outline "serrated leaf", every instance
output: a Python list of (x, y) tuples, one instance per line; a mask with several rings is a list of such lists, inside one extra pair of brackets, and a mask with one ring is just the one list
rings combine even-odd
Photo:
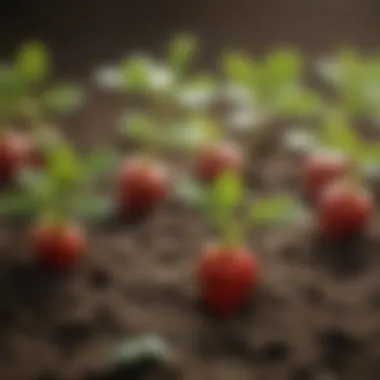
[(189, 65), (194, 57), (197, 47), (197, 42), (195, 38), (189, 35), (181, 35), (174, 39), (171, 43), (169, 47), (169, 61), (171, 66), (175, 72), (181, 76), (187, 70)]
[(102, 68), (96, 71), (94, 75), (96, 83), (98, 84), (98, 86), (105, 90), (118, 91), (122, 91), (125, 87), (125, 74), (123, 70), (118, 66), (111, 66)]
[(44, 93), (42, 98), (42, 102), (45, 108), (49, 109), (48, 110), (60, 113), (66, 113), (71, 112), (79, 108), (83, 104), (84, 100), (84, 93), (83, 89), (77, 86), (68, 84), (63, 84), (55, 87)]
[(299, 215), (300, 208), (298, 204), (292, 198), (285, 196), (275, 196), (261, 199), (256, 202), (255, 203), (250, 211), (250, 220), (252, 224), (257, 225), (265, 225), (284, 222), (284, 221), (288, 221), (293, 219)]
[(51, 59), (49, 51), (47, 47), (42, 43), (38, 41), (33, 41), (22, 45), (18, 52), (15, 63), (16, 68), (18, 73), (27, 81), (31, 83), (36, 83), (45, 80), (48, 76), (50, 72), (51, 66)]
[(243, 53), (236, 52), (232, 52), (227, 54), (223, 57), (222, 64), (222, 68), (225, 75), (232, 81), (245, 86), (250, 87), (254, 86), (258, 77), (260, 74), (260, 67), (247, 55)]
[(71, 201), (72, 212), (80, 218), (90, 221), (97, 221), (106, 220), (114, 214), (115, 207), (112, 199), (108, 197), (102, 196), (87, 195), (75, 198)]

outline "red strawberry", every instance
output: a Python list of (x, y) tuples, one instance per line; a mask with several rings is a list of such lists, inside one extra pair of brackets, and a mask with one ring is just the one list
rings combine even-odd
[(86, 237), (80, 226), (73, 224), (58, 226), (47, 224), (39, 224), (32, 229), (31, 234), (31, 246), (38, 261), (47, 266), (56, 269), (65, 269), (73, 267), (78, 261), (81, 258), (86, 246)]
[(374, 208), (371, 197), (365, 192), (355, 187), (350, 185), (343, 181), (338, 181), (331, 184), (325, 188), (320, 197), (317, 209), (317, 213), (320, 230), (324, 236), (333, 239), (340, 239), (354, 235), (362, 231), (370, 219)]
[(332, 181), (343, 176), (348, 172), (350, 165), (348, 158), (341, 154), (330, 152), (319, 152), (308, 157), (304, 163), (303, 172), (303, 179), (305, 190), (312, 201), (317, 201), (321, 193), (325, 187), (327, 185)]
[(20, 133), (12, 132), (6, 132), (1, 136), (0, 141), (0, 183), (6, 184), (14, 180), (18, 172), (23, 166), (26, 163), (30, 149), (31, 144), (30, 139), (26, 136)]
[(243, 169), (244, 160), (242, 151), (239, 146), (229, 142), (224, 142), (214, 145), (208, 146), (202, 150), (197, 158), (194, 170), (196, 177), (202, 181), (207, 182), (212, 182), (224, 171), (229, 170), (239, 172)]
[(129, 213), (133, 215), (143, 215), (155, 208), (165, 197), (168, 191), (169, 183), (167, 169), (160, 163), (152, 161), (136, 160), (126, 160), (121, 166), (117, 175), (117, 196), (119, 204), (119, 208), (122, 214)]
[(227, 248), (219, 246), (212, 246), (205, 250), (201, 256), (198, 269), (198, 278), (200, 285), (203, 299), (210, 308), (219, 314), (224, 315), (232, 313), (243, 304), (252, 289), (258, 283), (258, 269), (256, 260), (249, 250), (243, 247), (239, 248)]

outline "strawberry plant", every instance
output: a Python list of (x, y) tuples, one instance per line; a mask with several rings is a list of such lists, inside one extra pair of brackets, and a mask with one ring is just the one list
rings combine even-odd
[(258, 263), (253, 253), (244, 243), (247, 227), (271, 224), (282, 221), (289, 221), (289, 218), (299, 217), (300, 206), (289, 197), (285, 196), (267, 197), (257, 201), (246, 213), (241, 208), (247, 206), (242, 202), (245, 198), (244, 188), (238, 174), (231, 172), (224, 172), (205, 194), (203, 202), (207, 216), (216, 230), (218, 238), (214, 243), (203, 248), (198, 262), (197, 275), (200, 286), (202, 298), (211, 309), (221, 315), (229, 314), (235, 311), (245, 301), (249, 294), (258, 284), (260, 275)]
[(202, 177), (212, 177), (224, 167), (241, 166), (239, 152), (235, 147), (230, 155), (230, 148), (212, 146), (211, 156), (205, 151), (210, 144), (218, 145), (222, 135), (220, 126), (209, 112), (216, 93), (216, 86), (211, 77), (204, 75), (193, 75), (191, 69), (197, 48), (196, 40), (188, 36), (181, 36), (172, 41), (164, 60), (159, 61), (149, 56), (133, 56), (117, 67), (100, 70), (97, 74), (97, 82), (105, 88), (125, 92), (142, 98), (143, 108), (137, 111), (126, 111), (119, 120), (120, 130), (123, 136), (139, 144), (141, 150), (136, 157), (125, 159), (117, 174), (117, 198), (120, 212), (124, 214), (143, 215), (151, 211), (166, 197), (171, 181), (171, 176), (166, 166), (159, 161), (166, 152), (178, 152), (182, 154), (202, 150), (197, 161), (195, 170)]
[[(10, 63), (4, 63), (0, 65), (0, 180), (7, 183), (14, 178), (19, 168), (26, 164), (34, 166), (40, 166), (44, 164), (44, 149), (58, 137), (46, 120), (46, 116), (52, 113), (59, 115), (69, 112), (77, 108), (83, 102), (83, 91), (77, 86), (70, 84), (64, 84), (50, 85), (52, 70), (52, 58), (47, 47), (38, 41), (34, 41), (23, 44), (18, 50), (14, 60)], [(27, 129), (23, 132), (19, 131), (20, 126)]]
[(22, 186), (20, 191), (14, 191), (1, 198), (0, 214), (4, 217), (12, 217), (33, 218), (31, 238), (31, 248), (35, 254), (37, 259), (47, 265), (59, 268), (73, 266), (83, 253), (86, 243), (86, 237), (82, 225), (84, 221), (95, 221), (108, 215), (112, 212), (112, 204), (107, 198), (92, 194), (92, 185), (95, 179), (109, 169), (114, 162), (115, 158), (109, 151), (96, 151), (85, 157), (80, 157), (69, 143), (62, 140), (51, 150), (47, 151), (46, 167), (43, 171), (34, 169), (24, 169), (18, 176)]
[(228, 101), (232, 104), (232, 112), (231, 119), (233, 127), (243, 127), (251, 132), (253, 141), (257, 141), (257, 127), (261, 128), (279, 119), (308, 118), (319, 114), (321, 107), (321, 101), (315, 92), (306, 88), (303, 82), (304, 70), (304, 62), (299, 52), (289, 49), (280, 49), (270, 52), (264, 59), (254, 59), (244, 52), (230, 52), (224, 55), (221, 60), (222, 70), (227, 81), (226, 86), (226, 93)]
[(170, 43), (164, 59), (159, 60), (145, 54), (135, 55), (128, 58), (116, 67), (107, 67), (100, 70), (96, 73), (96, 79), (99, 86), (107, 90), (116, 91), (133, 95), (141, 98), (144, 107), (138, 110), (127, 110), (121, 117), (119, 121), (121, 135), (130, 140), (147, 145), (152, 149), (163, 151), (167, 149), (176, 149), (182, 151), (186, 149), (196, 149), (203, 144), (218, 137), (220, 132), (207, 111), (211, 108), (217, 94), (217, 87), (212, 77), (206, 74), (193, 74), (191, 69), (194, 63), (197, 51), (197, 42), (193, 37), (184, 35), (176, 38)]

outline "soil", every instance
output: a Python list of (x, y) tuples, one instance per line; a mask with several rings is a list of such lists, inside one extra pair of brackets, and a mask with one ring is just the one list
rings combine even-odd
[[(195, 260), (203, 244), (213, 238), (212, 231), (198, 213), (175, 200), (170, 200), (148, 219), (128, 225), (113, 224), (89, 230), (90, 244), (86, 258), (74, 272), (67, 274), (51, 273), (35, 265), (26, 247), (26, 234), (21, 227), (1, 226), (0, 292), (2, 301), (0, 311), (0, 378), (10, 380), (92, 380), (116, 343), (125, 338), (145, 333), (156, 333), (162, 336), (175, 351), (175, 363), (161, 363), (146, 374), (117, 378), (164, 380), (180, 379), (219, 380), (285, 379), (289, 380), (356, 379), (377, 380), (380, 373), (380, 279), (378, 275), (380, 238), (375, 221), (363, 237), (354, 239), (343, 246), (330, 246), (319, 240), (312, 225), (292, 225), (252, 231), (247, 239), (248, 245), (257, 256), (262, 269), (262, 282), (247, 304), (236, 316), (221, 320), (209, 313), (199, 302), (194, 278)], [(271, 145), (271, 151), (264, 150), (247, 174), (251, 188), (257, 193), (289, 191), (300, 195), (298, 158), (284, 152)], [(98, 94), (95, 100), (103, 102), (102, 96)]]

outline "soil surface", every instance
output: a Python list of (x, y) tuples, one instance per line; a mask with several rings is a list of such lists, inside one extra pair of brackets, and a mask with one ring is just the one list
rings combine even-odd
[[(130, 225), (116, 224), (89, 230), (90, 244), (86, 258), (74, 272), (67, 274), (54, 274), (35, 265), (26, 247), (26, 232), (21, 228), (2, 226), (1, 233), (0, 295), (2, 300), (0, 312), (0, 378), (10, 380), (92, 380), (115, 345), (122, 339), (145, 333), (158, 333), (172, 346), (176, 357), (174, 363), (163, 363), (143, 375), (104, 378), (168, 380), (177, 379), (218, 380), (287, 379), (291, 380), (354, 379), (377, 380), (380, 373), (380, 289), (379, 264), (380, 234), (375, 220), (364, 237), (355, 239), (342, 246), (330, 246), (319, 240), (312, 225), (283, 226), (279, 228), (253, 230), (248, 237), (248, 245), (257, 256), (262, 270), (262, 283), (238, 315), (225, 319), (219, 319), (209, 313), (199, 302), (194, 277), (196, 260), (202, 245), (214, 238), (210, 229), (198, 213), (174, 200), (170, 200), (148, 219)], [(248, 174), (248, 181), (255, 192), (262, 193), (290, 190), (299, 195), (299, 166), (294, 156), (278, 151), (256, 160)]]
[[(380, 285), (379, 266), (380, 234), (377, 216), (363, 238), (350, 241), (342, 247), (332, 247), (318, 240), (311, 225), (286, 226), (276, 229), (251, 231), (247, 244), (257, 256), (262, 269), (262, 282), (245, 307), (237, 316), (221, 320), (210, 315), (198, 301), (194, 275), (195, 260), (203, 244), (214, 237), (204, 221), (195, 211), (169, 201), (149, 219), (133, 225), (115, 225), (89, 230), (90, 244), (86, 258), (73, 273), (60, 275), (48, 272), (35, 265), (26, 247), (26, 231), (20, 227), (0, 226), (0, 380), (92, 380), (94, 372), (101, 368), (110, 348), (122, 338), (149, 332), (161, 334), (174, 349), (177, 357), (174, 364), (160, 366), (144, 376), (119, 377), (123, 379), (160, 380), (378, 380), (380, 376)], [(142, 46), (156, 50), (177, 30), (197, 31), (205, 43), (205, 63), (214, 59), (225, 45), (241, 47), (260, 53), (277, 44), (293, 42), (307, 53), (324, 52), (342, 43), (373, 50), (377, 43), (379, 2), (371, 0), (349, 1), (233, 1), (185, 2), (179, 7), (176, 2), (166, 1), (165, 7), (159, 2), (130, 2), (113, 1), (110, 8), (93, 1), (37, 1), (12, 2), (10, 13), (3, 12), (0, 28), (6, 55), (25, 37), (38, 36), (50, 43), (57, 56), (59, 74), (70, 77), (82, 77), (105, 58), (118, 58), (123, 51)], [(84, 148), (112, 143), (112, 127), (121, 102), (94, 92), (87, 108), (69, 123), (69, 134)], [(299, 194), (299, 164), (289, 155), (276, 150), (252, 162), (248, 182), (256, 193), (287, 190)]]

